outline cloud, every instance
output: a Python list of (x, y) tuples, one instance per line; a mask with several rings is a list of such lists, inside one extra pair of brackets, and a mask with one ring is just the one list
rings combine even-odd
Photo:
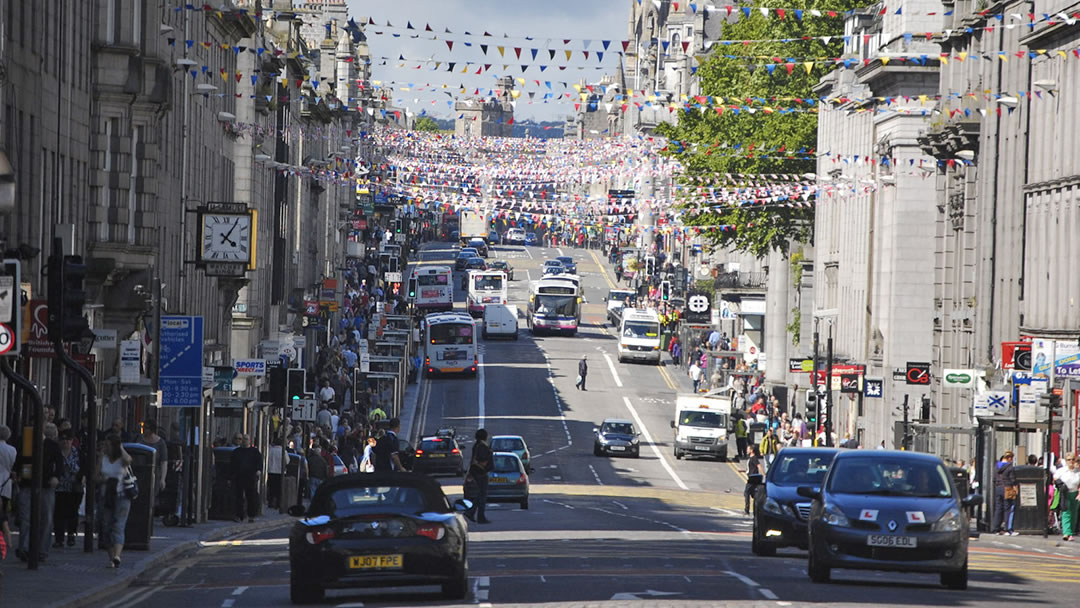
[[(527, 92), (520, 96), (515, 115), (519, 119), (560, 120), (574, 112), (572, 102), (540, 103), (545, 93), (560, 93), (565, 90), (557, 82), (566, 82), (570, 87), (583, 78), (588, 82), (597, 82), (603, 74), (617, 74), (622, 40), (626, 38), (630, 4), (627, 0), (545, 0), (539, 3), (501, 0), (402, 0), (376, 3), (370, 0), (347, 0), (350, 15), (360, 22), (373, 18), (377, 26), (366, 26), (372, 56), (390, 57), (383, 66), (381, 59), (373, 60), (374, 80), (396, 81), (395, 104), (415, 111), (445, 117), (456, 117), (448, 103), (452, 98), (443, 92), (416, 91), (427, 86), (442, 87), (455, 98), (461, 97), (460, 87), (464, 85), (470, 97), (477, 88), (483, 96), (494, 87), (496, 75), (525, 78), (529, 84), (523, 90), (538, 92), (530, 105)], [(568, 63), (562, 48), (581, 50), (584, 38), (592, 41), (588, 61), (578, 51)], [(476, 66), (467, 73), (461, 73), (464, 62), (491, 64), (490, 70), (476, 76)], [(612, 40), (602, 62), (597, 61), (595, 50), (603, 50), (600, 40)], [(408, 38), (413, 33), (429, 36), (433, 33), (441, 38), (436, 41)], [(535, 65), (522, 72), (521, 65), (541, 63), (552, 65), (542, 73)], [(399, 68), (401, 55), (407, 59), (428, 59), (432, 62), (406, 61), (406, 68)], [(446, 64), (449, 60), (458, 63), (454, 73), (446, 72)], [(554, 61), (549, 61), (548, 48), (559, 50)], [(506, 46), (505, 57), (500, 57), (496, 49), (498, 45)], [(514, 46), (523, 48), (520, 61), (513, 52)], [(453, 51), (448, 48), (444, 38), (455, 40)], [(479, 44), (491, 44), (485, 57)], [(410, 21), (417, 32), (402, 29)], [(536, 60), (531, 57), (531, 47), (539, 50)], [(428, 23), (435, 32), (423, 32)], [(570, 45), (563, 45), (563, 39), (574, 39)], [(556, 65), (568, 65), (567, 69), (559, 71)], [(553, 83), (551, 90), (544, 85), (545, 80)], [(395, 29), (382, 28), (389, 21)], [(473, 37), (463, 36), (464, 31), (472, 32)], [(484, 32), (492, 34), (491, 38), (481, 37)], [(437, 71), (433, 62), (442, 62)], [(447, 27), (455, 34), (444, 34)]]

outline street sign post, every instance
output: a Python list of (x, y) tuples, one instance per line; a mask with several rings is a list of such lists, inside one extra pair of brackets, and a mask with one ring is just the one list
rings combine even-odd
[(316, 401), (313, 399), (296, 399), (291, 401), (291, 417), (293, 421), (301, 421), (314, 422), (316, 419)]
[(163, 407), (202, 407), (203, 327), (203, 318), (199, 316), (163, 316), (161, 319), (159, 352), (159, 387), (161, 391)]

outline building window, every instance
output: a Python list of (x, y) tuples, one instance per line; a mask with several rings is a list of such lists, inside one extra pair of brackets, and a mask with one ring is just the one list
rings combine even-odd
[(117, 36), (119, 0), (106, 0), (105, 7), (105, 27), (104, 40), (106, 44), (115, 44)]

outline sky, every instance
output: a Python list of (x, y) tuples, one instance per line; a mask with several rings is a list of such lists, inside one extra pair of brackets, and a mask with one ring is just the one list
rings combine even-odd
[[(364, 28), (373, 57), (373, 78), (395, 87), (394, 105), (441, 118), (458, 117), (448, 102), (461, 97), (460, 85), (464, 85), (470, 98), (478, 88), (482, 96), (495, 87), (495, 75), (526, 79), (526, 85), (515, 82), (522, 91), (515, 110), (515, 120), (562, 120), (574, 113), (573, 102), (564, 98), (560, 103), (541, 103), (545, 94), (558, 95), (568, 91), (577, 97), (572, 85), (583, 79), (596, 84), (604, 74), (617, 75), (622, 41), (627, 38), (631, 0), (399, 0), (393, 1), (347, 0), (350, 14), (358, 23), (373, 18), (377, 25)], [(491, 64), (490, 69), (477, 76), (479, 64)], [(429, 37), (438, 36), (439, 40), (411, 39), (414, 34)], [(461, 73), (465, 62), (475, 62), (468, 73)], [(521, 59), (516, 58), (512, 47), (522, 47)], [(447, 71), (447, 62), (456, 62), (454, 73)], [(437, 87), (447, 84), (446, 90), (433, 91), (426, 84)], [(603, 40), (611, 41), (607, 52), (603, 50)], [(405, 68), (400, 67), (400, 56), (406, 57)], [(506, 47), (501, 58), (495, 47)], [(564, 50), (574, 50), (568, 62)], [(486, 57), (479, 45), (488, 44)], [(535, 61), (530, 54), (533, 48), (538, 50)], [(416, 31), (404, 29), (410, 21)], [(537, 64), (549, 65), (542, 73)], [(553, 61), (549, 49), (558, 51)], [(522, 73), (521, 64), (532, 64)], [(528, 92), (536, 92), (530, 104)], [(598, 60), (597, 51), (603, 52), (603, 60)], [(453, 40), (452, 51), (445, 40)], [(394, 28), (384, 27), (388, 20)], [(424, 31), (428, 24), (434, 32)], [(442, 62), (436, 71), (434, 62)], [(586, 60), (583, 51), (590, 51)]]

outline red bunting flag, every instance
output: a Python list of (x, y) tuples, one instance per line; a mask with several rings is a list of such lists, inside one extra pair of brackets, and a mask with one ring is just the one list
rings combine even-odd
[(448, 50), (452, 51), (453, 45), (454, 42), (451, 40), (446, 40), (446, 43), (448, 47)]

